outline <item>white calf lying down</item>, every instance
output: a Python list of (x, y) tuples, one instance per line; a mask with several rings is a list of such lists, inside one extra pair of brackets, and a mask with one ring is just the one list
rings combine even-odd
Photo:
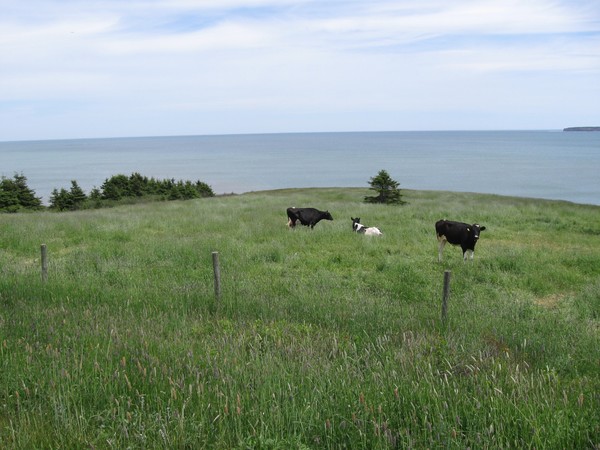
[(360, 223), (360, 218), (351, 218), (353, 231), (370, 236), (380, 236), (384, 234), (376, 227), (367, 227), (361, 224)]

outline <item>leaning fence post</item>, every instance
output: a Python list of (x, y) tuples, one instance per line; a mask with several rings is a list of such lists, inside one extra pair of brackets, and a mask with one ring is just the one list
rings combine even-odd
[(42, 244), (41, 247), (41, 273), (42, 281), (45, 282), (47, 281), (48, 271), (47, 251), (47, 247), (46, 244)]
[(444, 284), (443, 288), (442, 307), (442, 321), (446, 323), (447, 317), (447, 308), (448, 300), (450, 293), (450, 283), (451, 271), (447, 269), (444, 273)]
[(215, 296), (218, 301), (221, 295), (221, 283), (220, 276), (219, 255), (217, 251), (212, 252), (212, 256), (214, 276), (214, 284)]

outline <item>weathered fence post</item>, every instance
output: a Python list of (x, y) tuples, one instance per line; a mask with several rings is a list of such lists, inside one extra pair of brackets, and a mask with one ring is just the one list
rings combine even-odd
[(47, 249), (47, 248), (46, 244), (42, 244), (41, 247), (41, 273), (42, 281), (45, 282), (47, 281), (48, 273)]
[(442, 309), (442, 321), (446, 323), (447, 317), (447, 308), (448, 300), (450, 293), (450, 283), (451, 271), (447, 269), (444, 273), (444, 284), (443, 288)]
[(214, 284), (215, 296), (218, 301), (221, 295), (221, 283), (220, 276), (219, 255), (217, 251), (212, 252), (212, 256), (214, 275)]

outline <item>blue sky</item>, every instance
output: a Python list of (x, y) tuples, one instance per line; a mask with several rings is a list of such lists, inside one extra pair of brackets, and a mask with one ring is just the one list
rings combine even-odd
[(0, 0), (0, 141), (96, 137), (336, 131), (526, 129), (560, 129), (567, 126), (600, 125), (600, 0), (411, 0), (95, 0)]

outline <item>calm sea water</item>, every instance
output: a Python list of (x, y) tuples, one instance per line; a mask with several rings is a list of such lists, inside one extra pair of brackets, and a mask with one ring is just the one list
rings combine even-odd
[(87, 193), (113, 175), (137, 172), (149, 177), (205, 181), (217, 194), (294, 187), (367, 187), (369, 179), (383, 168), (399, 183), (402, 189), (462, 191), (563, 200), (600, 205), (600, 132), (525, 131), (451, 131), (447, 132), (390, 132), (312, 133), (126, 138), (0, 142), (0, 175), (10, 177), (21, 172), (27, 177), (29, 185), (46, 204), (53, 189), (70, 188), (71, 180), (76, 180)]

